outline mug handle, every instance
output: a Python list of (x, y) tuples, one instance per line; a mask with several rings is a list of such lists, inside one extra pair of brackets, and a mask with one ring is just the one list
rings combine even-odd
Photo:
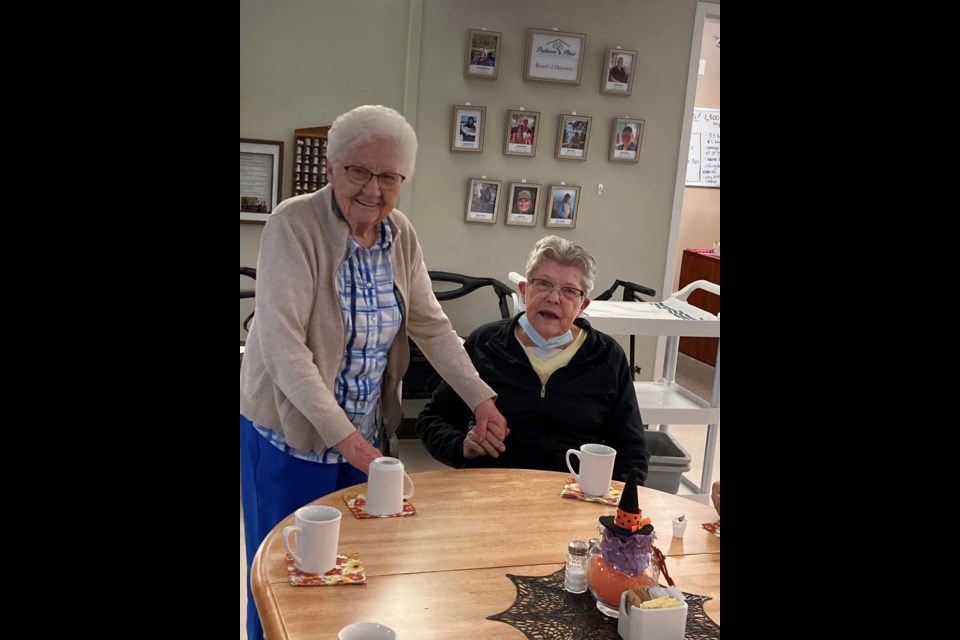
[(414, 494), (414, 484), (412, 478), (404, 471), (403, 473), (405, 480), (409, 480), (410, 487), (409, 494), (404, 492), (403, 497), (405, 499), (410, 499)]
[(565, 458), (567, 467), (570, 473), (575, 479), (578, 484), (580, 479), (579, 475), (574, 471), (572, 467), (570, 458), (571, 454), (577, 456), (578, 460), (582, 465), (582, 460), (580, 456), (580, 451), (575, 449), (568, 449)]
[(281, 535), (283, 545), (294, 561), (296, 566), (298, 567), (302, 565), (302, 561), (300, 557), (296, 555), (295, 551), (289, 544), (289, 534), (296, 532), (298, 542), (302, 532), (302, 528), (297, 526), (288, 526), (283, 528)]

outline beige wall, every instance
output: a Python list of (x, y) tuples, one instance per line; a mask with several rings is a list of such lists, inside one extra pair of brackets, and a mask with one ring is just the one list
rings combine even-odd
[[(289, 196), (294, 128), (330, 124), (338, 114), (362, 103), (382, 103), (413, 114), (420, 144), (417, 173), (400, 204), (416, 225), (429, 268), (506, 279), (508, 270), (521, 270), (533, 242), (544, 234), (542, 202), (537, 228), (504, 226), (502, 206), (496, 226), (463, 222), (468, 179), (482, 175), (507, 182), (523, 178), (548, 185), (563, 180), (582, 187), (578, 228), (557, 233), (582, 244), (598, 258), (598, 290), (620, 278), (658, 288), (664, 276), (696, 0), (529, 0), (488, 0), (480, 4), (464, 0), (327, 0), (312, 2), (289, 0), (241, 0), (240, 136), (286, 141), (284, 192)], [(581, 86), (522, 81), (527, 28), (554, 28), (588, 34)], [(492, 81), (462, 78), (468, 28), (482, 28), (503, 32), (499, 79)], [(467, 102), (488, 107), (483, 154), (450, 153), (451, 105)], [(505, 157), (502, 152), (506, 110), (522, 107), (542, 114), (536, 158)], [(639, 51), (632, 97), (603, 95), (598, 91), (606, 48), (618, 46)], [(573, 111), (594, 117), (587, 162), (554, 159), (559, 115)], [(615, 164), (607, 161), (613, 118), (627, 115), (646, 120), (639, 164)], [(461, 333), (497, 316), (493, 294), (446, 307)], [(241, 225), (241, 265), (254, 265), (262, 225)], [(641, 341), (638, 362), (652, 376), (654, 340)], [(603, 196), (598, 195), (597, 184), (604, 183)]]
[[(684, 189), (684, 193), (679, 232), (679, 241), (674, 279), (674, 290), (678, 288), (682, 251), (686, 248), (697, 248), (712, 247), (715, 240), (720, 240), (720, 188), (709, 188), (691, 187)], [(709, 19), (705, 21), (700, 54), (700, 58), (705, 61), (705, 73), (698, 78), (695, 106), (707, 108), (720, 108), (720, 48), (715, 45), (720, 36), (720, 21)]]

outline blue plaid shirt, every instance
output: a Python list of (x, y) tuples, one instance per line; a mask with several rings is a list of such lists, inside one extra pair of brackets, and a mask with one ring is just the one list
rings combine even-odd
[[(337, 284), (346, 333), (347, 341), (340, 372), (335, 380), (333, 391), (338, 403), (352, 423), (368, 442), (376, 448), (382, 419), (380, 413), (381, 380), (386, 368), (388, 351), (399, 330), (402, 315), (395, 292), (390, 251), (393, 239), (390, 227), (386, 221), (381, 221), (377, 241), (370, 249), (363, 248), (351, 238), (351, 247), (337, 274)], [(335, 448), (327, 449), (322, 456), (313, 451), (304, 451), (292, 448), (285, 441), (281, 432), (254, 424), (258, 432), (283, 451), (302, 460), (331, 464), (343, 462), (343, 458)], [(343, 215), (333, 198), (334, 212), (343, 220)]]

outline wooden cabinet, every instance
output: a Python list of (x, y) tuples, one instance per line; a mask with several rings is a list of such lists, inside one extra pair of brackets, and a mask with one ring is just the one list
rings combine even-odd
[[(710, 254), (700, 253), (686, 248), (683, 253), (680, 274), (679, 285), (680, 289), (692, 282), (698, 280), (705, 280), (720, 285), (720, 256)], [(679, 343), (679, 351), (712, 366), (716, 364), (716, 356), (719, 338), (700, 338), (682, 337)], [(712, 293), (702, 290), (697, 290), (690, 295), (688, 302), (715, 315), (720, 314), (720, 297)]]
[(292, 192), (294, 196), (313, 192), (318, 190), (327, 184), (327, 164), (326, 157), (328, 126), (295, 129), (295, 150)]

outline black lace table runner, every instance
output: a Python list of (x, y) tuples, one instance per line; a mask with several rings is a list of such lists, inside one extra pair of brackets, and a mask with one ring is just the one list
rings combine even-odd
[[(595, 597), (588, 591), (581, 594), (571, 594), (564, 589), (565, 569), (546, 576), (532, 577), (506, 574), (516, 587), (517, 595), (513, 604), (503, 612), (486, 617), (513, 626), (524, 633), (529, 640), (575, 640), (585, 638), (593, 640), (621, 640), (617, 630), (617, 620), (601, 613), (596, 607)], [(685, 593), (688, 606), (685, 640), (720, 640), (720, 627), (704, 613), (702, 603), (712, 597)]]

